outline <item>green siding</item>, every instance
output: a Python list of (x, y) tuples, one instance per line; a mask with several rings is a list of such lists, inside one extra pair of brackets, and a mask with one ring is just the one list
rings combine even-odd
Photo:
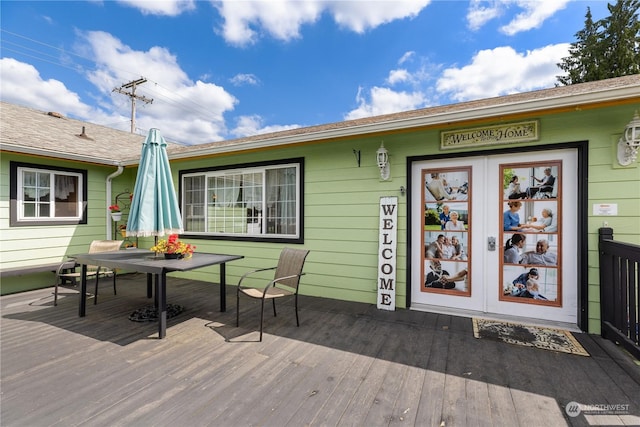
[[(273, 149), (264, 151), (171, 162), (175, 181), (180, 170), (300, 157), (305, 157), (304, 186), (305, 248), (310, 249), (301, 288), (302, 294), (369, 303), (376, 303), (379, 198), (383, 196), (397, 196), (399, 200), (396, 305), (401, 308), (406, 306), (407, 218), (407, 195), (400, 195), (400, 186), (407, 186), (407, 157), (440, 154), (440, 129), (422, 129)], [(507, 146), (479, 147), (484, 152), (515, 147), (526, 147), (582, 141), (588, 141), (588, 278), (589, 332), (599, 333), (599, 287), (597, 241), (598, 229), (605, 220), (613, 228), (617, 240), (640, 244), (640, 169), (637, 165), (627, 168), (617, 166), (613, 144), (640, 105), (635, 104), (588, 109), (531, 118), (540, 120), (541, 141)], [(7, 187), (6, 176), (9, 156), (3, 156), (2, 165), (0, 224), (3, 245), (2, 254), (16, 264), (20, 255), (11, 254), (10, 248), (17, 245), (39, 259), (60, 259), (66, 254), (84, 250), (93, 238), (103, 238), (105, 223), (103, 211), (106, 176), (114, 170), (107, 168), (90, 167), (90, 221), (86, 227), (58, 227), (51, 230), (31, 229), (8, 229)], [(282, 247), (287, 244), (187, 239), (197, 246), (197, 251), (243, 254), (246, 258), (228, 265), (228, 283), (235, 284), (241, 275), (249, 269), (274, 265)], [(383, 139), (390, 156), (392, 180), (381, 182), (375, 160), (375, 153)], [(619, 215), (615, 217), (592, 216), (591, 207), (594, 203), (618, 203)], [(135, 176), (133, 168), (114, 181), (114, 194), (125, 189), (132, 189)], [(218, 280), (218, 269), (214, 267), (181, 275), (200, 280)], [(361, 164), (358, 168), (353, 149), (361, 150)], [(151, 247), (151, 239), (141, 240), (141, 247)], [(472, 149), (446, 151), (452, 156)], [(46, 248), (36, 249), (43, 240), (44, 233), (47, 244)], [(518, 121), (504, 116), (503, 121)], [(475, 126), (462, 124), (456, 127)]]
[[(614, 239), (625, 242), (640, 244), (640, 169), (637, 164), (627, 168), (620, 167), (617, 163), (615, 145), (623, 129), (633, 116), (633, 108), (638, 105), (607, 109), (606, 111), (591, 111), (586, 119), (580, 122), (588, 133), (589, 147), (589, 163), (588, 184), (589, 188), (588, 249), (588, 306), (589, 314), (588, 331), (594, 333), (600, 333), (600, 305), (598, 238), (598, 229), (603, 226), (605, 221), (614, 229)], [(618, 216), (593, 216), (592, 205), (601, 203), (618, 203)]]
[[(306, 184), (306, 246), (321, 253), (316, 256), (324, 261), (325, 278), (316, 280), (311, 294), (347, 299), (356, 295), (359, 301), (375, 302), (375, 291), (378, 212), (377, 205), (380, 195), (395, 195), (399, 197), (400, 211), (397, 305), (404, 307), (406, 294), (406, 197), (399, 194), (400, 185), (407, 186), (406, 157), (442, 153), (439, 149), (439, 130), (423, 130), (373, 138), (368, 137), (308, 148), (305, 153), (307, 159)], [(599, 333), (599, 287), (597, 241), (598, 228), (606, 221), (614, 228), (616, 239), (637, 244), (640, 237), (640, 171), (638, 167), (621, 168), (616, 164), (614, 143), (624, 127), (632, 117), (634, 106), (620, 106), (597, 110), (586, 110), (541, 117), (541, 141), (516, 145), (522, 147), (580, 141), (588, 141), (589, 168), (588, 173), (588, 273), (589, 331)], [(376, 151), (382, 138), (389, 152), (392, 165), (392, 181), (380, 183), (374, 161)], [(619, 213), (616, 217), (592, 216), (591, 206), (596, 203), (618, 203)], [(360, 149), (362, 153), (362, 163), (359, 169), (352, 154), (351, 148)], [(506, 148), (497, 146), (481, 148), (485, 150)], [(327, 161), (327, 153), (333, 153), (332, 161)], [(364, 259), (354, 253), (369, 255)]]
[[(0, 261), (3, 269), (24, 267), (32, 265), (49, 264), (60, 262), (70, 254), (86, 252), (92, 239), (106, 239), (106, 209), (109, 204), (106, 198), (106, 180), (108, 175), (116, 171), (116, 167), (103, 167), (72, 162), (56, 161), (29, 156), (23, 156), (3, 153), (0, 163), (0, 239), (2, 243), (0, 249)], [(73, 225), (47, 226), (9, 227), (9, 161), (16, 161), (42, 165), (46, 167), (66, 167), (87, 170), (88, 192), (87, 211), (88, 219), (87, 224)], [(53, 285), (53, 274), (45, 273), (3, 278), (0, 287), (1, 294), (6, 294)], [(123, 185), (130, 186), (131, 176), (125, 169), (125, 174), (120, 178)], [(113, 196), (121, 190), (117, 183), (113, 184)]]

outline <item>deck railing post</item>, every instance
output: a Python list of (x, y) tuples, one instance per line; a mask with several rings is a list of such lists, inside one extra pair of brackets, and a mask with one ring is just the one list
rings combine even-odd
[(608, 227), (603, 227), (599, 229), (599, 261), (600, 283), (600, 303), (601, 333), (604, 338), (607, 338), (607, 332), (608, 328), (603, 324), (606, 321), (612, 322), (614, 314), (614, 299), (613, 260), (613, 256), (606, 254), (602, 247), (603, 242), (607, 240), (613, 240), (613, 229)]
[(608, 228), (599, 228), (599, 264), (600, 280), (601, 336), (621, 345), (635, 357), (640, 360), (640, 290), (640, 245), (615, 241), (613, 239), (613, 230)]

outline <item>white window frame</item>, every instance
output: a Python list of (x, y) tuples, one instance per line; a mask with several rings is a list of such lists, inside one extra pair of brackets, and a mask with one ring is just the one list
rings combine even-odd
[[(301, 242), (303, 237), (303, 183), (302, 179), (303, 169), (303, 159), (290, 159), (285, 161), (204, 169), (181, 171), (180, 176), (181, 208), (183, 215), (183, 222), (185, 229), (184, 235), (195, 238), (208, 238), (230, 240), (259, 240), (295, 242)], [(261, 212), (260, 219), (256, 222), (248, 223), (249, 216), (243, 213), (250, 209), (244, 199), (241, 205), (233, 204), (241, 213), (240, 222), (248, 222), (242, 231), (234, 231), (234, 226), (222, 227), (224, 231), (208, 229), (213, 217), (208, 214), (214, 209), (224, 210), (224, 207), (216, 204), (223, 204), (228, 207), (230, 202), (225, 202), (223, 195), (217, 195), (214, 202), (209, 186), (210, 180), (214, 178), (227, 178), (233, 176), (253, 174), (262, 174), (261, 207), (256, 211)], [(294, 232), (274, 232), (270, 227), (268, 208), (269, 197), (267, 191), (267, 170), (295, 169), (295, 207), (292, 213), (295, 220), (293, 226)], [(205, 203), (194, 203), (187, 205), (188, 198), (186, 180), (195, 177), (203, 177), (204, 186), (201, 190), (199, 199)], [(191, 224), (190, 219), (197, 215), (202, 217), (204, 231), (195, 231), (189, 228)], [(226, 220), (233, 221), (234, 217), (230, 207), (227, 216), (221, 216), (222, 221)], [(283, 215), (276, 215), (275, 222), (282, 221)], [(283, 226), (281, 222), (276, 227)]]
[[(83, 169), (68, 168), (41, 164), (9, 161), (9, 200), (10, 204), (9, 215), (9, 227), (74, 225), (87, 224), (87, 204), (88, 196), (87, 192), (88, 172)], [(49, 188), (54, 190), (49, 192), (50, 211), (48, 216), (25, 216), (24, 186), (24, 172), (36, 172), (50, 175)], [(72, 177), (77, 181), (76, 196), (77, 200), (73, 201), (75, 215), (56, 216), (55, 196), (55, 175)], [(64, 190), (59, 188), (59, 192)]]
[[(83, 174), (61, 170), (40, 168), (28, 167), (17, 167), (17, 219), (20, 223), (22, 221), (37, 222), (66, 222), (72, 220), (78, 221), (82, 218), (83, 194)], [(48, 216), (38, 216), (39, 209), (36, 209), (36, 216), (25, 216), (25, 205), (24, 194), (25, 180), (24, 182), (25, 173), (30, 173), (45, 174), (49, 175), (49, 198), (48, 202), (50, 207)], [(55, 176), (66, 176), (75, 178), (77, 181), (77, 187), (76, 189), (77, 199), (75, 203), (75, 215), (65, 216), (56, 216), (56, 197)], [(39, 203), (35, 202), (36, 206)]]

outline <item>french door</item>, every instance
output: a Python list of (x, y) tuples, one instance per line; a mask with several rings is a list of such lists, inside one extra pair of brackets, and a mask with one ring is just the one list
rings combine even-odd
[(431, 160), (412, 164), (412, 233), (411, 308), (444, 310), (448, 312), (501, 315), (548, 321), (577, 324), (577, 251), (575, 247), (577, 232), (577, 151), (573, 149)]

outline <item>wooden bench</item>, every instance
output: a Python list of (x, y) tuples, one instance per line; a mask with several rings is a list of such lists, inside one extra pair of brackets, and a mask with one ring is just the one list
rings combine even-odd
[(46, 272), (50, 272), (55, 273), (60, 269), (71, 269), (75, 267), (75, 261), (66, 261), (63, 263), (59, 263), (34, 265), (10, 268), (0, 270), (0, 278), (31, 274)]
[(55, 275), (55, 281), (53, 284), (56, 288), (61, 279), (64, 283), (68, 282), (74, 286), (76, 282), (72, 279), (65, 279), (60, 277), (61, 274), (71, 271), (75, 271), (77, 265), (74, 260), (64, 260), (66, 261), (55, 263), (31, 265), (4, 269), (0, 270), (0, 278), (15, 277), (25, 275), (50, 272)]

